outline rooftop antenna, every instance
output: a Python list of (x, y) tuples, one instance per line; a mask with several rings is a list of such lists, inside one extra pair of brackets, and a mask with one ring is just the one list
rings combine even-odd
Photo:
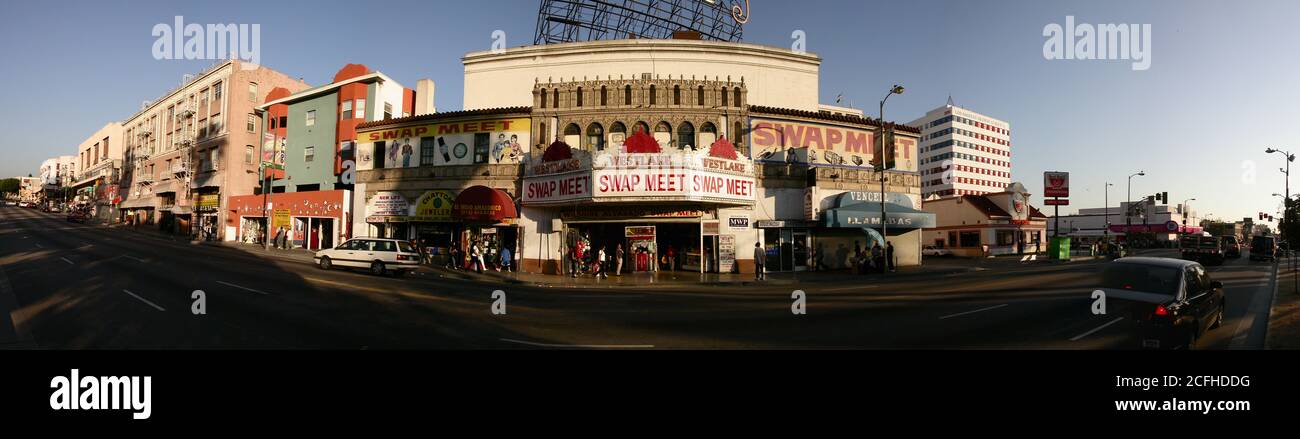
[(954, 103), (951, 93), (948, 97), (947, 104), (947, 106), (955, 106)]

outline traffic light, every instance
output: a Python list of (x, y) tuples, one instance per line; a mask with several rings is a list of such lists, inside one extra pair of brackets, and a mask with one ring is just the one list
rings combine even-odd
[(1168, 192), (1162, 192), (1161, 195), (1162, 200), (1162, 204), (1169, 204)]

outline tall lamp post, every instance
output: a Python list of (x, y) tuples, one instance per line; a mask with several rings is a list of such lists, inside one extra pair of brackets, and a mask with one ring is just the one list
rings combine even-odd
[(1132, 242), (1128, 239), (1131, 233), (1131, 216), (1132, 210), (1131, 187), (1132, 178), (1138, 176), (1145, 176), (1145, 171), (1140, 171), (1129, 176), (1128, 175), (1127, 197), (1125, 213), (1126, 221), (1125, 236), (1125, 240), (1130, 246)]
[(1104, 203), (1105, 215), (1103, 234), (1105, 242), (1109, 240), (1109, 229), (1111, 225), (1110, 221), (1108, 197), (1110, 187), (1114, 186), (1112, 183), (1106, 182), (1105, 187)]
[(1286, 243), (1286, 237), (1283, 226), (1286, 221), (1286, 204), (1285, 200), (1289, 197), (1290, 192), (1289, 187), (1289, 171), (1290, 163), (1294, 161), (1296, 156), (1290, 152), (1274, 148), (1268, 148), (1265, 152), (1270, 154), (1277, 153), (1283, 154), (1286, 159), (1286, 168), (1281, 171), (1285, 174), (1285, 183), (1284, 185), (1285, 189), (1282, 196), (1284, 199), (1284, 209), (1281, 221), (1279, 221), (1279, 236), (1284, 239), (1281, 240)]
[(890, 146), (885, 143), (886, 139), (885, 136), (886, 130), (885, 126), (884, 111), (885, 104), (890, 97), (895, 94), (903, 94), (905, 90), (903, 86), (895, 84), (880, 102), (879, 110), (880, 117), (879, 121), (880, 125), (880, 139), (881, 147), (879, 161), (879, 169), (881, 188), (881, 233), (882, 237), (886, 242), (882, 244), (882, 252), (886, 252), (886, 258), (888, 258), (887, 251), (888, 244), (887, 231), (886, 193), (886, 187), (887, 177), (885, 172), (887, 163), (886, 160), (887, 150)]

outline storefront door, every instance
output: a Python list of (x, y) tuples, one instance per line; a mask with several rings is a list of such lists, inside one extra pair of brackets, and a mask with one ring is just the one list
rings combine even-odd
[(793, 265), (793, 271), (807, 271), (809, 258), (808, 247), (808, 233), (804, 230), (793, 231), (792, 247)]

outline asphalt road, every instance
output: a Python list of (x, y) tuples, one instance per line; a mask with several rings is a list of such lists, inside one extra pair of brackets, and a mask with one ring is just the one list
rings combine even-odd
[[(1137, 346), (1131, 323), (1112, 308), (1107, 315), (1092, 315), (1090, 294), (1101, 262), (1062, 264), (1036, 263), (906, 281), (868, 278), (852, 283), (809, 282), (806, 286), (702, 287), (698, 289), (566, 289), (497, 285), (445, 278), (430, 270), (403, 278), (379, 277), (352, 271), (324, 271), (306, 263), (262, 256), (232, 248), (196, 245), (164, 239), (150, 233), (65, 222), (62, 215), (0, 206), (0, 346), (65, 349), (216, 349), (569, 348), (580, 349), (697, 348), (720, 349), (776, 348), (878, 349), (1127, 349)], [(1201, 338), (1199, 349), (1261, 349), (1273, 290), (1274, 264), (1250, 262), (1244, 257), (1210, 269), (1214, 279), (1224, 282), (1228, 298), (1225, 325)], [(806, 315), (791, 313), (794, 289), (805, 291)], [(494, 290), (505, 292), (505, 315), (492, 314)], [(207, 314), (192, 314), (194, 291), (203, 291)], [(1171, 250), (1154, 255), (1175, 256)]]

